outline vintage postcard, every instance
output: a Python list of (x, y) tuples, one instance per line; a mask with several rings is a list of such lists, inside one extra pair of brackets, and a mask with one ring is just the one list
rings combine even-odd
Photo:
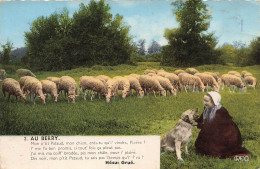
[(260, 125), (259, 121), (260, 95), (259, 87), (260, 71), (260, 0), (225, 0), (219, 1), (201, 0), (96, 0), (76, 1), (0, 0), (0, 169), (79, 169), (83, 168), (100, 169), (148, 169), (203, 168), (230, 169), (245, 168), (260, 169)]

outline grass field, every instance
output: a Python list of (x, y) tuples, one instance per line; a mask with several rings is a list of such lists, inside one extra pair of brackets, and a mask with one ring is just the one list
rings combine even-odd
[[(40, 100), (37, 100), (35, 105), (31, 102), (16, 101), (14, 97), (8, 102), (0, 92), (0, 135), (45, 135), (49, 134), (62, 135), (162, 135), (173, 127), (185, 110), (198, 107), (201, 113), (203, 109), (203, 97), (205, 93), (190, 92), (186, 93), (182, 91), (178, 93), (177, 97), (172, 96), (162, 97), (146, 96), (141, 99), (134, 96), (129, 96), (124, 100), (119, 97), (109, 103), (105, 103), (105, 98), (98, 99), (96, 96), (91, 103), (89, 97), (87, 101), (83, 100), (81, 96), (77, 98), (75, 104), (68, 104), (64, 96), (59, 97), (59, 101), (55, 104), (49, 97), (46, 105), (42, 104)], [(221, 103), (229, 112), (238, 126), (242, 135), (243, 140), (243, 144), (253, 155), (249, 162), (235, 162), (231, 159), (218, 159), (198, 156), (195, 152), (195, 141), (199, 131), (196, 127), (193, 130), (193, 137), (189, 145), (190, 155), (188, 156), (183, 153), (183, 158), (186, 163), (177, 163), (176, 153), (172, 154), (161, 155), (161, 169), (180, 168), (186, 168), (247, 169), (253, 169), (260, 168), (260, 89), (258, 85), (255, 90), (250, 88), (244, 93), (235, 92), (230, 94), (227, 89), (219, 91), (222, 97)], [(71, 76), (78, 82), (79, 78), (84, 75), (98, 75), (103, 74), (111, 77), (121, 75), (125, 75), (133, 73), (142, 74), (145, 69), (158, 69), (162, 68), (167, 71), (172, 72), (178, 68), (168, 67), (162, 67), (157, 63), (147, 63), (138, 63), (138, 66), (123, 65), (115, 66), (95, 66), (91, 68), (78, 68), (71, 70), (56, 72), (34, 72), (38, 79), (43, 79), (49, 76), (60, 76), (67, 75)], [(200, 72), (207, 71), (218, 72), (221, 74), (226, 73), (231, 70), (241, 71), (246, 70), (252, 73), (259, 81), (260, 77), (260, 66), (236, 67), (217, 65), (205, 65), (196, 67)], [(14, 67), (5, 67), (9, 77), (17, 79)]]

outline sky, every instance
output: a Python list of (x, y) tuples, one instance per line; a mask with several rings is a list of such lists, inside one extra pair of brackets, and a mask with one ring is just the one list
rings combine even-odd
[[(174, 1), (166, 0), (144, 0), (140, 1), (134, 0), (110, 0), (105, 2), (111, 7), (110, 12), (114, 17), (117, 13), (123, 16), (125, 24), (130, 25), (130, 34), (133, 38), (133, 41), (137, 41), (140, 39), (146, 39), (146, 49), (151, 43), (153, 39), (161, 45), (166, 45), (167, 41), (163, 36), (166, 28), (170, 29), (177, 28), (178, 24), (172, 11), (173, 7), (171, 4)], [(233, 0), (231, 1), (223, 0), (221, 1), (203, 1), (207, 6), (212, 17), (210, 21), (210, 27), (208, 32), (213, 32), (218, 41), (218, 46), (227, 43), (231, 44), (235, 41), (239, 41), (248, 44), (256, 37), (260, 36), (260, 0)], [(13, 44), (14, 48), (25, 47), (24, 32), (30, 31), (30, 24), (36, 19), (41, 16), (48, 16), (52, 13), (62, 11), (65, 6), (68, 10), (71, 17), (79, 8), (79, 4), (82, 2), (88, 5), (89, 1), (25, 1), (0, 1), (0, 44), (5, 44), (9, 39)]]

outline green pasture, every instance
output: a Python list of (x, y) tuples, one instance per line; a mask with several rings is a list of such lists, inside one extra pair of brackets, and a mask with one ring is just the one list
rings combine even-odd
[[(68, 103), (66, 98), (62, 95), (55, 104), (49, 96), (46, 105), (42, 104), (40, 100), (36, 100), (36, 105), (29, 101), (24, 102), (20, 100), (16, 101), (15, 97), (11, 97), (10, 101), (3, 97), (2, 90), (0, 93), (0, 134), (5, 135), (103, 135), (162, 135), (169, 130), (173, 128), (183, 112), (188, 109), (199, 108), (201, 113), (203, 109), (203, 97), (206, 93), (198, 92), (179, 92), (177, 97), (171, 96), (163, 97), (150, 95), (143, 98), (138, 98), (134, 95), (128, 97), (124, 100), (119, 97), (112, 99), (110, 103), (106, 103), (104, 96), (100, 99), (96, 96), (93, 101), (88, 100), (83, 100), (81, 94), (76, 100), (75, 104)], [(178, 163), (175, 153), (161, 155), (161, 169), (189, 168), (226, 169), (256, 169), (260, 167), (260, 89), (258, 85), (256, 89), (248, 88), (246, 93), (239, 93), (238, 90), (234, 93), (230, 93), (227, 88), (220, 91), (222, 97), (221, 104), (227, 109), (240, 130), (243, 140), (243, 144), (253, 155), (249, 162), (236, 162), (231, 159), (218, 159), (199, 156), (195, 152), (195, 141), (199, 131), (196, 127), (193, 130), (193, 137), (189, 145), (190, 156), (182, 153), (185, 163)], [(71, 76), (78, 82), (79, 78), (84, 75), (107, 75), (111, 77), (127, 75), (133, 73), (142, 74), (145, 69), (162, 69), (171, 72), (180, 68), (166, 67), (162, 67), (157, 63), (142, 62), (135, 66), (126, 65), (110, 66), (94, 66), (90, 68), (82, 67), (70, 70), (57, 72), (34, 72), (38, 79), (44, 79), (49, 76), (60, 76), (67, 75)], [(196, 67), (200, 72), (207, 71), (218, 72), (222, 74), (226, 73), (231, 70), (241, 71), (246, 70), (252, 73), (259, 81), (260, 77), (260, 66), (237, 67), (217, 65), (205, 65)], [(18, 80), (15, 71), (18, 67), (10, 66), (2, 67), (7, 71), (7, 75)]]

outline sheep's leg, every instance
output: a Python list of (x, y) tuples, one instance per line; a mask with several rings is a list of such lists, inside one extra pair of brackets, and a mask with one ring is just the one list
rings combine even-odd
[(92, 91), (91, 94), (91, 102), (94, 94), (94, 91)]
[(195, 83), (193, 86), (193, 90), (192, 88), (193, 92), (195, 92)]
[(154, 90), (153, 91), (155, 98), (156, 96), (156, 94)]
[(2, 91), (5, 98), (6, 96), (5, 91), (3, 90)]
[(186, 94), (187, 92), (186, 85), (182, 86), (184, 87)]
[(208, 93), (208, 84), (206, 85), (207, 91)]
[(10, 93), (8, 93), (8, 102), (10, 99)]
[(86, 90), (85, 89), (83, 96), (84, 100), (86, 100), (86, 96), (88, 91)]
[(35, 95), (33, 98), (34, 103), (35, 105), (36, 94)]

